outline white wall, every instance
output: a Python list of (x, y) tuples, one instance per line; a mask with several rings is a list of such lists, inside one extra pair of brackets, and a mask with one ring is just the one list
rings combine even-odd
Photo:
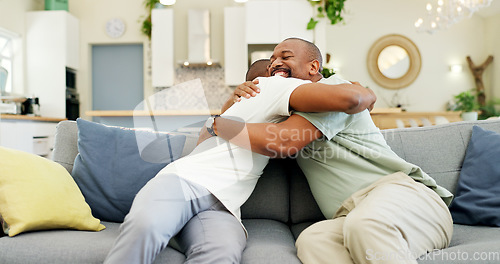
[[(380, 88), (370, 77), (366, 68), (366, 57), (369, 49), (375, 40), (384, 35), (395, 33), (407, 36), (419, 47), (422, 57), (422, 67), (420, 75), (413, 84), (398, 91), (401, 97), (408, 100), (407, 108), (411, 111), (442, 111), (447, 101), (460, 92), (474, 87), (474, 83), (465, 59), (469, 54), (476, 64), (480, 64), (490, 55), (497, 57), (484, 74), (487, 95), (494, 93), (496, 97), (500, 97), (500, 67), (495, 65), (500, 64), (500, 29), (500, 15), (484, 19), (475, 15), (472, 19), (463, 20), (449, 29), (430, 35), (426, 33), (417, 33), (413, 27), (414, 21), (425, 13), (425, 0), (347, 0), (346, 5), (346, 24), (327, 27), (327, 52), (331, 53), (334, 64), (340, 68), (340, 74), (351, 80), (357, 80), (373, 89), (378, 97), (377, 107), (387, 107), (386, 101), (390, 102), (396, 91)], [(140, 33), (140, 18), (146, 14), (142, 0), (90, 0), (80, 1), (69, 1), (69, 11), (80, 20), (80, 66), (77, 83), (81, 99), (81, 113), (91, 109), (91, 44), (144, 43), (145, 59), (149, 52), (147, 37)], [(212, 50), (212, 57), (224, 62), (223, 7), (236, 5), (233, 0), (179, 0), (174, 7), (175, 25), (174, 39), (175, 61), (184, 60), (187, 56), (187, 8), (207, 8), (211, 10)], [(23, 35), (24, 29), (24, 12), (43, 9), (44, 0), (0, 0), (0, 26)], [(113, 17), (121, 17), (126, 21), (127, 31), (121, 38), (113, 39), (106, 36), (104, 30), (105, 21)], [(144, 73), (145, 98), (152, 93), (150, 75), (146, 67)], [(453, 74), (448, 71), (448, 66), (453, 63), (462, 63), (465, 70), (459, 74)], [(495, 91), (491, 93), (492, 87), (496, 87)], [(146, 60), (144, 66), (149, 64)]]
[[(139, 43), (144, 45), (144, 56), (145, 60), (144, 79), (144, 90), (146, 95), (151, 92), (151, 83), (150, 74), (148, 70), (149, 63), (146, 64), (149, 51), (148, 38), (140, 32), (141, 24), (138, 19), (147, 14), (143, 5), (143, 1), (133, 0), (86, 0), (84, 1), (69, 1), (69, 11), (80, 20), (80, 63), (77, 78), (77, 89), (79, 93), (81, 102), (80, 115), (86, 117), (85, 112), (92, 109), (92, 82), (91, 69), (92, 45), (119, 44), (135, 44)], [(123, 36), (115, 39), (108, 37), (105, 32), (105, 25), (108, 20), (116, 17), (124, 20), (126, 25), (126, 30)], [(127, 95), (117, 95), (117, 99), (121, 96)]]
[(12, 81), (13, 87), (13, 92), (16, 94), (23, 94), (25, 91), (25, 84), (26, 82), (24, 73), (25, 71), (25, 64), (24, 62), (25, 58), (24, 41), (25, 25), (26, 23), (24, 14), (29, 11), (44, 10), (44, 0), (0, 0), (0, 27), (12, 32), (17, 33), (20, 37), (21, 35), (20, 46), (19, 60), (14, 62), (14, 70), (18, 70), (17, 72), (13, 72), (13, 77)]
[[(444, 111), (446, 102), (462, 91), (474, 88), (474, 82), (466, 61), (466, 56), (470, 55), (473, 61), (477, 64), (482, 63), (492, 51), (487, 53), (485, 39), (488, 35), (497, 35), (490, 42), (491, 50), (500, 51), (498, 45), (500, 37), (498, 31), (499, 19), (487, 22), (482, 18), (475, 15), (470, 19), (466, 19), (454, 25), (449, 29), (437, 32), (432, 35), (425, 33), (417, 33), (414, 28), (414, 22), (420, 17), (424, 15), (425, 7), (425, 1), (417, 0), (348, 0), (346, 4), (346, 25), (339, 25), (329, 26), (327, 30), (327, 52), (331, 53), (334, 65), (340, 68), (341, 75), (350, 80), (356, 80), (373, 89), (379, 98), (375, 107), (388, 107), (396, 91), (383, 88), (377, 85), (370, 77), (366, 67), (366, 58), (371, 45), (379, 38), (387, 34), (401, 34), (411, 39), (419, 48), (422, 58), (422, 66), (420, 74), (413, 84), (405, 88), (398, 90), (403, 102), (407, 102), (409, 111)], [(460, 73), (452, 73), (448, 71), (449, 64), (463, 64), (464, 71)], [(490, 72), (494, 66), (490, 65), (486, 72), (490, 78)], [(486, 27), (492, 32), (486, 33)]]
[[(377, 95), (378, 99), (376, 107), (387, 107), (397, 91), (402, 102), (407, 104), (408, 111), (443, 111), (448, 100), (458, 93), (475, 87), (472, 75), (467, 65), (466, 56), (470, 55), (475, 64), (483, 63), (487, 56), (485, 41), (486, 34), (485, 29), (487, 24), (485, 20), (475, 15), (470, 19), (466, 19), (454, 25), (448, 29), (436, 32), (432, 35), (425, 33), (418, 33), (414, 28), (414, 22), (420, 17), (424, 15), (425, 7), (425, 1), (417, 0), (348, 0), (346, 4), (347, 15), (345, 25), (339, 25), (329, 26), (327, 30), (327, 52), (331, 53), (334, 65), (340, 68), (341, 75), (350, 80), (356, 80), (373, 89)], [(391, 90), (380, 87), (371, 78), (366, 67), (366, 58), (371, 45), (379, 38), (387, 34), (401, 34), (411, 39), (418, 47), (422, 57), (422, 67), (419, 75), (413, 84), (400, 90)], [(449, 64), (463, 64), (463, 73), (452, 73), (448, 71)], [(490, 23), (493, 28), (494, 21)], [(496, 25), (498, 29), (498, 19)]]
[[(98, 44), (143, 43), (144, 47), (145, 68), (144, 73), (144, 98), (149, 97), (154, 92), (151, 84), (150, 61), (147, 59), (150, 53), (149, 40), (140, 30), (142, 22), (146, 15), (146, 11), (142, 0), (87, 0), (83, 1), (69, 1), (69, 11), (79, 19), (81, 28), (80, 37), (81, 41), (80, 62), (80, 68), (78, 72), (78, 88), (81, 100), (81, 115), (85, 117), (85, 112), (92, 109), (91, 100), (91, 45)], [(224, 61), (223, 10), (225, 6), (235, 5), (233, 0), (213, 0), (209, 1), (191, 0), (180, 0), (173, 6), (174, 12), (174, 62), (187, 60), (187, 10), (191, 8), (204, 8), (210, 10), (211, 18), (211, 43), (212, 57), (222, 62)], [(126, 33), (118, 39), (113, 39), (106, 36), (104, 30), (104, 26), (107, 20), (114, 17), (119, 17), (125, 20), (127, 28)]]
[(44, 0), (0, 0), (0, 26), (6, 29), (19, 34), (24, 35), (25, 27), (25, 22), (24, 13), (28, 11), (43, 10), (44, 8)]
[(493, 63), (488, 66), (488, 69), (485, 74), (486, 80), (489, 82), (486, 82), (487, 87), (492, 88), (487, 95), (490, 98), (500, 98), (500, 39), (500, 14), (496, 15), (497, 16), (489, 17), (486, 21), (486, 47), (487, 55), (492, 55), (494, 58)]

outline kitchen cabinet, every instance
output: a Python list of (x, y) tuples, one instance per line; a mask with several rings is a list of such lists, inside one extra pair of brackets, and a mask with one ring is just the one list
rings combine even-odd
[(326, 37), (326, 23), (321, 19), (314, 30), (307, 30), (307, 24), (312, 16), (313, 12), (311, 5), (307, 1), (301, 0), (249, 0), (244, 6), (228, 7), (224, 8), (224, 20), (225, 80), (227, 85), (234, 86), (241, 84), (245, 77), (251, 52), (254, 51), (272, 51), (274, 45), (289, 37), (296, 37), (308, 40), (315, 43), (322, 52), (324, 61), (325, 61)]
[(314, 32), (311, 30), (307, 30), (307, 24), (312, 16), (313, 12), (312, 8), (309, 2), (302, 0), (251, 0), (246, 3), (246, 38), (247, 44), (276, 44), (289, 37), (297, 37), (314, 42)]
[(245, 35), (245, 7), (226, 7), (224, 10), (224, 36), (225, 74), (225, 81), (227, 85), (236, 86), (242, 83), (245, 79), (246, 72), (248, 67), (247, 65), (248, 57), (247, 58), (248, 50)]
[(36, 121), (37, 118), (41, 120), (44, 118), (38, 118), (34, 117), (33, 120), (7, 119), (5, 117), (0, 119), (0, 146), (1, 146), (39, 155), (47, 158), (51, 158), (53, 148), (57, 122), (55, 121)]
[(79, 67), (79, 23), (78, 19), (66, 11), (60, 10), (55, 11), (42, 11), (28, 12), (26, 15), (26, 70), (27, 94), (39, 97), (40, 101), (40, 115), (66, 118), (66, 68), (70, 68), (76, 71)]
[(212, 110), (194, 110), (153, 110), (154, 122), (152, 120), (151, 112), (147, 110), (143, 111), (131, 110), (120, 110), (116, 111), (112, 110), (104, 111), (87, 111), (85, 115), (91, 116), (93, 121), (107, 125), (114, 126), (118, 126), (132, 128), (137, 127), (167, 132), (172, 131), (199, 133), (209, 115), (216, 115), (220, 114), (220, 109)]
[(174, 85), (174, 25), (174, 18), (173, 9), (152, 9), (152, 31), (151, 38), (152, 84), (153, 87), (168, 87)]

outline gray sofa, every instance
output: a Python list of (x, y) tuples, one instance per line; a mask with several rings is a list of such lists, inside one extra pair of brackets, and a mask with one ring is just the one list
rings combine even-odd
[[(312, 223), (324, 219), (310, 192), (306, 180), (294, 159), (271, 160), (252, 195), (242, 208), (242, 219), (250, 235), (243, 256), (242, 263), (300, 263), (296, 256), (295, 240), (302, 230)], [(396, 153), (406, 160), (419, 166), (437, 180), (438, 184), (454, 192), (473, 125), (477, 124), (486, 129), (500, 132), (500, 119), (490, 121), (462, 122), (430, 127), (387, 130), (382, 131), (388, 143)], [(54, 263), (102, 263), (118, 232), (119, 223), (104, 222), (106, 229), (100, 232), (92, 232), (65, 230), (56, 230), (31, 232), (12, 237), (0, 237), (0, 264)], [(500, 228), (473, 226), (455, 225), (453, 238), (449, 248), (421, 257), (418, 263), (500, 263)], [(54, 154), (54, 160), (70, 171), (77, 152), (77, 127), (75, 122), (64, 121), (58, 124)], [(184, 255), (173, 248), (167, 247), (157, 258), (155, 263), (183, 263)], [(193, 147), (194, 137), (190, 137), (187, 142), (185, 152)]]

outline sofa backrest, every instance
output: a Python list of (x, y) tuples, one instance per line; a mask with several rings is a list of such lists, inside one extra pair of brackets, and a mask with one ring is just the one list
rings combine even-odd
[[(254, 192), (246, 203), (242, 207), (242, 219), (258, 218), (271, 219), (284, 222), (288, 222), (290, 205), (289, 198), (289, 178), (287, 175), (287, 167), (295, 161), (279, 160), (274, 160), (264, 169), (264, 174), (259, 181)], [(72, 173), (74, 161), (78, 153), (78, 129), (76, 121), (62, 121), (57, 126), (53, 156), (53, 160), (65, 167), (68, 172)], [(187, 136), (183, 152), (181, 156), (187, 155), (196, 145), (198, 136), (192, 135), (185, 135)]]
[[(62, 165), (71, 173), (73, 168), (74, 161), (78, 153), (78, 129), (76, 121), (61, 121), (57, 126), (55, 138), (54, 150), (52, 159)], [(198, 137), (193, 134), (183, 134), (186, 136), (186, 140), (181, 156), (185, 156), (193, 150), (196, 145)]]
[(485, 129), (500, 133), (500, 119), (493, 120), (458, 122), (435, 126), (415, 128), (408, 128), (385, 130), (381, 130), (389, 146), (402, 158), (411, 163), (418, 165), (428, 174), (435, 179), (438, 184), (455, 194), (457, 182), (470, 138), (473, 126), (478, 125)]
[[(438, 184), (454, 192), (473, 126), (478, 125), (486, 129), (500, 133), (500, 119), (484, 121), (460, 122), (428, 127), (381, 130), (388, 144), (399, 156), (408, 161), (419, 166), (436, 180)], [(270, 161), (250, 198), (242, 207), (242, 219), (257, 218), (271, 219), (294, 224), (319, 221), (324, 218), (315, 202), (303, 173), (293, 159)], [(78, 136), (78, 130), (75, 121), (62, 121), (57, 128), (53, 159), (64, 166), (71, 173), (74, 160), (78, 152), (77, 144)], [(187, 146), (183, 152), (185, 155), (193, 146), (193, 138), (188, 138)]]
[[(415, 128), (406, 128), (386, 130), (381, 130), (388, 144), (394, 152), (407, 161), (419, 166), (427, 173), (436, 180), (439, 185), (454, 193), (456, 188), (458, 178), (471, 134), (473, 125), (479, 125), (485, 129), (494, 131), (500, 133), (500, 119), (493, 120), (462, 122), (458, 122), (435, 126)], [(295, 169), (295, 173), (289, 174), (291, 178), (290, 187), (290, 222), (294, 225), (306, 222), (313, 222), (322, 220), (324, 218), (313, 198), (306, 180), (300, 169)]]

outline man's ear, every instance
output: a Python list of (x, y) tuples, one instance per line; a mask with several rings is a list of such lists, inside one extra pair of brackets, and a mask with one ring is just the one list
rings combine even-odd
[(316, 75), (320, 70), (320, 64), (318, 60), (313, 60), (312, 62), (311, 60), (309, 74), (312, 75)]

